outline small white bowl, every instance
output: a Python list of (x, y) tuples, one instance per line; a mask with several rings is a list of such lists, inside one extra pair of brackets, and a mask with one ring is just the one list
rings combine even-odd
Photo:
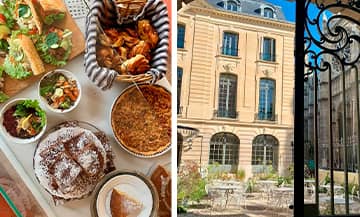
[(47, 123), (47, 117), (46, 119), (46, 123), (44, 127), (42, 129), (36, 136), (29, 138), (24, 138), (26, 139), (15, 137), (8, 133), (8, 132), (4, 126), (3, 124), (4, 114), (5, 112), (13, 106), (17, 104), (21, 101), (28, 100), (28, 98), (19, 98), (17, 99), (12, 100), (5, 105), (1, 111), (0, 122), (0, 128), (3, 135), (6, 140), (19, 144), (24, 144), (31, 143), (35, 142), (40, 139), (45, 132), (46, 131)]
[[(67, 70), (63, 69), (59, 69), (49, 72), (43, 76), (40, 80), (38, 84), (38, 96), (41, 102), (51, 111), (57, 113), (67, 113), (75, 109), (79, 103), (82, 95), (82, 92), (80, 83), (76, 76), (71, 72)], [(40, 95), (40, 86), (42, 81), (46, 78), (56, 73), (60, 73), (64, 75), (64, 76), (69, 79), (75, 80), (79, 91), (79, 95), (73, 106), (72, 106), (68, 109), (62, 110), (64, 109), (55, 109), (49, 105), (46, 99)]]

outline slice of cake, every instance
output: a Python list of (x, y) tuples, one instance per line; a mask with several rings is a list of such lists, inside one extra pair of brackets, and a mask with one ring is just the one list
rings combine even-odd
[(143, 208), (143, 206), (140, 202), (126, 194), (126, 193), (122, 192), (115, 188), (114, 188), (111, 195), (110, 206), (112, 217), (137, 217), (141, 212)]

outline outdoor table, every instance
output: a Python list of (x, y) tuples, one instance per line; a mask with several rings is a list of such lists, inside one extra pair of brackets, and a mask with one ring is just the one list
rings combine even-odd
[(315, 184), (315, 180), (313, 179), (304, 179), (304, 184)]
[(260, 180), (256, 182), (262, 184), (267, 184), (272, 185), (273, 184), (274, 185), (278, 183), (277, 181), (273, 180)]
[(225, 204), (224, 208), (226, 208), (228, 203), (229, 197), (230, 194), (234, 194), (235, 190), (239, 190), (244, 189), (240, 186), (222, 186), (216, 185), (214, 186), (209, 186), (209, 189), (211, 189), (215, 191), (220, 191), (224, 192), (225, 198), (226, 196)]
[[(48, 124), (47, 130), (64, 121), (74, 120), (85, 121), (95, 125), (106, 134), (110, 141), (115, 158), (114, 163), (117, 170), (127, 170), (134, 171), (149, 175), (149, 171), (157, 164), (165, 165), (171, 161), (171, 151), (159, 157), (155, 158), (147, 159), (135, 157), (121, 148), (114, 138), (111, 126), (109, 114), (114, 101), (129, 84), (116, 82), (110, 90), (103, 91), (97, 87), (90, 80), (85, 73), (84, 64), (84, 55), (80, 55), (71, 61), (63, 68), (73, 72), (80, 82), (82, 90), (82, 96), (79, 105), (71, 112), (64, 114), (57, 114), (46, 109)], [(28, 144), (14, 144), (0, 136), (0, 149), (3, 150), (9, 160), (13, 165), (17, 165), (16, 169), (19, 174), (35, 198), (44, 210), (47, 215), (37, 215), (37, 217), (91, 217), (90, 206), (91, 196), (81, 200), (69, 202), (63, 205), (55, 206), (50, 195), (36, 180), (33, 169), (33, 154), (35, 149), (36, 143)], [(39, 99), (38, 94), (38, 82), (36, 82), (12, 98), (26, 98)], [(84, 35), (85, 33), (85, 17), (74, 19)], [(164, 78), (158, 83), (166, 87), (170, 87), (168, 80)], [(0, 109), (5, 105), (0, 104)]]
[(263, 189), (261, 190), (266, 194), (267, 200), (268, 202), (271, 196), (271, 191), (273, 186), (273, 189), (278, 182), (274, 180), (260, 180), (256, 182), (256, 183), (261, 185)]
[[(342, 193), (340, 192), (344, 190), (344, 189), (343, 187), (338, 185), (334, 185), (334, 194), (338, 194), (339, 195), (338, 193)], [(330, 194), (331, 185), (327, 184), (329, 185), (320, 185), (321, 188), (326, 188), (328, 194)]]
[(275, 200), (277, 206), (282, 207), (283, 205), (287, 205), (291, 203), (294, 190), (294, 188), (292, 187), (280, 187), (278, 188), (274, 188), (273, 190), (278, 193), (277, 198), (276, 202)]

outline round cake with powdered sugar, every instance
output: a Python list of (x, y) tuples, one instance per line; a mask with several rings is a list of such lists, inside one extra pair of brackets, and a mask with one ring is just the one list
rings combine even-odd
[(89, 195), (92, 191), (98, 182), (108, 171), (108, 150), (99, 137), (89, 130), (74, 126), (61, 128), (49, 134), (39, 143), (34, 156), (34, 166), (35, 174), (39, 182), (53, 197), (56, 204), (60, 204), (67, 200), (80, 199)]

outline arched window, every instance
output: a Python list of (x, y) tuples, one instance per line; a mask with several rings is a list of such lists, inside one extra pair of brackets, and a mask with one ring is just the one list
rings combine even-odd
[(232, 118), (236, 118), (236, 113), (237, 83), (237, 76), (232, 74), (230, 74), (222, 73), (221, 75), (220, 73), (219, 90), (218, 107), (218, 111), (217, 116), (220, 117)]
[(260, 79), (259, 101), (258, 114), (258, 118), (259, 120), (263, 120), (274, 121), (275, 119), (275, 81), (270, 79)]
[(179, 67), (177, 67), (177, 114), (181, 114), (181, 91), (182, 83), (183, 69)]
[(274, 18), (274, 13), (272, 9), (270, 8), (264, 8), (264, 17), (270, 18)]
[(231, 133), (225, 132), (220, 132), (222, 133), (217, 133), (212, 136), (210, 142), (209, 164), (212, 164), (217, 163), (224, 166), (226, 166), (222, 168), (227, 168), (229, 170), (236, 170), (238, 165), (239, 157), (239, 148), (240, 142), (239, 138), (235, 135)]
[(252, 165), (268, 166), (272, 166), (276, 170), (277, 166), (278, 141), (274, 136), (265, 134), (261, 134), (261, 135), (256, 136), (253, 141), (252, 150)]

